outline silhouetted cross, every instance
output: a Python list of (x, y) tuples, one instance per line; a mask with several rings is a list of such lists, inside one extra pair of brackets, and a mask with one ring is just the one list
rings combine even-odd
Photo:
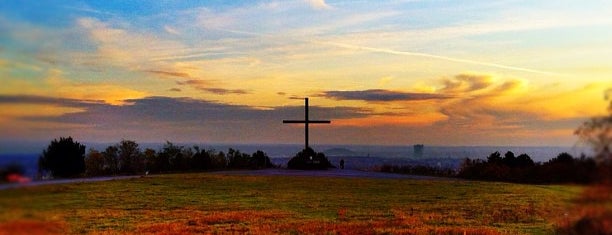
[(309, 120), (309, 102), (307, 96), (305, 99), (304, 97), (305, 103), (305, 119), (303, 120), (283, 120), (283, 123), (301, 123), (305, 124), (305, 149), (308, 149), (309, 145), (309, 124), (329, 124), (332, 122), (329, 120)]

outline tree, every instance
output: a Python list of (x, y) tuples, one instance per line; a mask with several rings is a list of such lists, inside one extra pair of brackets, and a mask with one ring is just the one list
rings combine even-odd
[(143, 155), (144, 159), (144, 163), (145, 171), (158, 171), (158, 169), (156, 169), (156, 154), (155, 150), (148, 148), (144, 151)]
[(524, 153), (522, 154), (521, 154), (516, 158), (516, 162), (518, 167), (531, 167), (535, 165), (534, 161), (530, 158), (530, 156)]
[(94, 149), (90, 149), (85, 159), (85, 171), (86, 175), (91, 176), (98, 176), (107, 174), (110, 173), (106, 171), (105, 166), (106, 166), (105, 159), (102, 153)]
[(209, 151), (201, 150), (198, 146), (194, 146), (195, 154), (193, 155), (192, 162), (192, 168), (196, 170), (202, 170), (211, 169), (212, 167), (212, 160), (211, 155), (213, 155), (215, 151)]
[(259, 150), (252, 154), (251, 162), (252, 161), (251, 165), (256, 168), (268, 168), (273, 167), (273, 166), (269, 158), (266, 153), (260, 150)]
[(39, 158), (39, 168), (50, 172), (55, 177), (65, 178), (68, 177), (76, 177), (85, 172), (85, 146), (75, 141), (71, 137), (65, 138), (60, 136), (60, 140), (54, 139)]
[(213, 153), (211, 155), (211, 168), (214, 169), (223, 169), (227, 167), (228, 163), (227, 157), (223, 151), (216, 153), (215, 153), (213, 149)]
[(116, 146), (108, 146), (102, 154), (105, 160), (105, 162), (107, 166), (107, 173), (115, 175), (119, 172), (119, 158), (118, 154), (119, 150)]
[(178, 170), (181, 171), (188, 171), (192, 169), (194, 167), (191, 165), (193, 158), (193, 154), (194, 156), (193, 150), (189, 147), (183, 147), (181, 152), (178, 156), (182, 157), (176, 161), (176, 165)]
[(501, 155), (497, 150), (496, 152), (489, 154), (491, 155), (487, 158), (487, 162), (491, 164), (498, 164), (502, 163), (502, 160)]
[(142, 159), (142, 154), (138, 145), (135, 141), (129, 140), (122, 140), (117, 146), (118, 150), (119, 162), (120, 162), (119, 169), (121, 173), (133, 174), (134, 173), (142, 172), (144, 168), (144, 162)]
[(182, 163), (183, 158), (182, 154), (183, 146), (176, 145), (169, 141), (168, 140), (158, 155), (158, 166), (160, 171), (176, 171)]
[(549, 163), (554, 164), (573, 164), (575, 160), (574, 160), (573, 156), (566, 152), (563, 152), (556, 157), (552, 159), (549, 160)]
[(228, 160), (228, 164), (230, 168), (235, 168), (242, 169), (249, 168), (250, 164), (250, 156), (247, 154), (242, 153), (238, 150), (234, 150), (233, 148), (229, 148), (227, 155), (226, 155)]
[(502, 160), (505, 165), (509, 167), (515, 167), (516, 165), (516, 158), (513, 152), (509, 151), (504, 155), (504, 156), (503, 160)]

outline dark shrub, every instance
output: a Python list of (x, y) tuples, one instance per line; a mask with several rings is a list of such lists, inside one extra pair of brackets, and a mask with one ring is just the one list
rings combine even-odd
[(323, 153), (319, 153), (315, 152), (312, 148), (306, 148), (300, 152), (295, 155), (288, 163), (288, 168), (291, 169), (314, 170), (324, 170), (330, 168), (336, 168), (328, 160)]

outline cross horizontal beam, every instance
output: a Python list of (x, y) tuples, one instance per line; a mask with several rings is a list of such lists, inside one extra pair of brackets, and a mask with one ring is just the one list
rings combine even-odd
[(306, 123), (319, 123), (328, 124), (332, 122), (329, 120), (307, 120), (309, 121), (301, 120), (283, 120), (283, 123), (289, 123), (287, 124), (294, 123), (301, 123), (299, 124)]

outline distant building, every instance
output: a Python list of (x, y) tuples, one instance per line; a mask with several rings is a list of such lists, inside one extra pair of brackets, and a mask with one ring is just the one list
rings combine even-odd
[(424, 149), (424, 145), (422, 144), (417, 144), (413, 146), (413, 156), (418, 157), (422, 157), (423, 155)]

